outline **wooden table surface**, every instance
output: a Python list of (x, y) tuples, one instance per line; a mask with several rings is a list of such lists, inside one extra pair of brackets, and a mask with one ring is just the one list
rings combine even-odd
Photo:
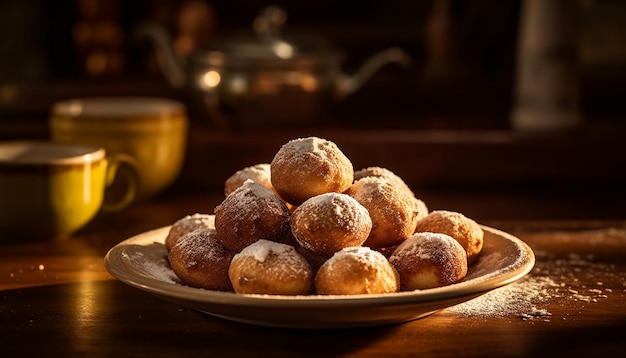
[[(108, 250), (122, 240), (147, 230), (170, 224), (186, 214), (209, 211), (222, 200), (221, 193), (202, 192), (165, 195), (149, 202), (136, 204), (119, 213), (102, 214), (76, 235), (61, 241), (20, 241), (12, 237), (4, 237), (0, 247), (0, 357), (42, 355), (51, 356), (189, 356), (200, 353), (209, 356), (269, 356), (273, 357), (310, 356), (502, 356), (561, 356), (566, 357), (615, 356), (626, 351), (626, 220), (612, 219), (530, 220), (526, 219), (490, 220), (487, 212), (478, 210), (482, 223), (511, 233), (530, 244), (538, 258), (532, 273), (519, 281), (462, 305), (442, 310), (425, 318), (398, 325), (342, 330), (293, 330), (261, 327), (223, 320), (167, 302), (116, 280), (104, 270), (103, 258)], [(449, 204), (463, 199), (458, 193), (436, 197), (443, 203)], [(516, 205), (508, 198), (507, 207)]]

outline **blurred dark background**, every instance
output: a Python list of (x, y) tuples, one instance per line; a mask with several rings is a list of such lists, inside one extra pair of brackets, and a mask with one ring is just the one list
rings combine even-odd
[[(377, 0), (353, 2), (317, 1), (177, 0), (130, 1), (110, 0), (1, 0), (0, 8), (0, 116), (35, 116), (46, 112), (53, 101), (82, 94), (132, 94), (136, 93), (178, 95), (167, 86), (154, 60), (154, 52), (150, 47), (133, 39), (132, 32), (139, 22), (148, 19), (161, 23), (175, 36), (191, 38), (194, 43), (180, 41), (178, 48), (181, 53), (189, 52), (193, 46), (210, 41), (239, 28), (250, 28), (252, 20), (263, 7), (274, 3), (281, 6), (289, 13), (288, 30), (302, 30), (326, 37), (349, 54), (345, 66), (349, 68), (377, 50), (389, 46), (399, 46), (411, 54), (416, 62), (408, 72), (390, 68), (376, 76), (364, 89), (334, 109), (344, 117), (358, 117), (363, 124), (363, 117), (389, 116), (390, 110), (395, 120), (404, 126), (471, 127), (503, 128), (508, 126), (508, 114), (511, 108), (520, 7), (520, 1), (470, 0)], [(626, 70), (626, 2), (612, 0), (576, 1), (580, 23), (580, 60), (583, 96), (581, 104), (588, 120), (622, 120), (625, 110)], [(454, 116), (456, 120), (429, 120), (432, 115)]]
[[(174, 0), (0, 0), (0, 139), (46, 137), (49, 108), (56, 101), (76, 97), (104, 95), (157, 95), (189, 101), (185, 94), (172, 88), (159, 70), (152, 47), (132, 37), (135, 26), (147, 19), (164, 25), (174, 37), (177, 51), (183, 55), (239, 29), (250, 29), (252, 21), (262, 8), (272, 4), (281, 6), (289, 13), (287, 31), (304, 31), (325, 37), (348, 54), (345, 65), (348, 71), (377, 50), (390, 46), (400, 46), (414, 58), (410, 69), (389, 66), (378, 72), (366, 86), (331, 109), (332, 120), (308, 130), (266, 136), (214, 133), (203, 118), (190, 107), (192, 128), (186, 178), (189, 183), (219, 187), (226, 176), (241, 167), (268, 160), (278, 144), (294, 135), (321, 134), (339, 142), (354, 159), (356, 167), (375, 164), (391, 168), (420, 190), (469, 190), (475, 192), (532, 192), (535, 197), (550, 193), (575, 204), (577, 196), (596, 198), (591, 206), (611, 202), (614, 217), (626, 214), (619, 202), (625, 197), (626, 172), (626, 0), (572, 0), (578, 27), (578, 75), (580, 79), (583, 124), (571, 131), (543, 133), (519, 133), (511, 129), (510, 118), (513, 105), (517, 49), (522, 0), (371, 0), (355, 2), (328, 1)], [(230, 155), (209, 169), (203, 154), (217, 149)], [(378, 145), (380, 150), (372, 152), (371, 145)]]

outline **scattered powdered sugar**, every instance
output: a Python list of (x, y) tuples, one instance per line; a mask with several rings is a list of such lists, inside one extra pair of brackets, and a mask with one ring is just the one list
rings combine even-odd
[(159, 261), (149, 261), (147, 260), (142, 263), (142, 265), (146, 273), (149, 273), (149, 275), (158, 280), (163, 282), (175, 284), (180, 284), (180, 280), (177, 276), (171, 269), (167, 260), (166, 256), (162, 256)]
[(556, 291), (561, 286), (549, 278), (543, 277), (528, 276), (518, 282), (489, 292), (479, 297), (448, 309), (453, 312), (469, 316), (491, 317), (492, 316), (506, 316), (515, 315), (523, 318), (539, 316), (550, 316), (551, 314), (544, 310), (537, 308), (538, 305), (552, 298)]
[[(570, 254), (564, 258), (555, 258), (542, 251), (536, 251), (537, 263), (531, 274), (512, 284), (496, 289), (474, 299), (447, 309), (447, 311), (466, 316), (480, 317), (515, 316), (523, 320), (550, 322), (552, 314), (544, 307), (549, 303), (575, 301), (586, 303), (595, 303), (607, 298), (612, 293), (611, 289), (603, 287), (603, 282), (599, 281), (594, 284), (598, 287), (589, 287), (581, 283), (580, 277), (590, 275), (623, 283), (626, 278), (626, 273), (613, 273), (613, 265), (593, 261), (593, 256), (583, 257), (577, 254)], [(489, 259), (497, 260), (496, 256), (492, 255)]]
[(180, 284), (180, 280), (172, 270), (170, 267), (167, 255), (167, 248), (162, 244), (158, 243), (154, 243), (146, 246), (134, 245), (126, 247), (121, 256), (133, 267), (143, 274), (163, 282), (176, 284)]

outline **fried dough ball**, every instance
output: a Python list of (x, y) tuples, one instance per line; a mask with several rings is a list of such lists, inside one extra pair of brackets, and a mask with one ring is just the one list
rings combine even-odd
[(426, 204), (423, 200), (417, 198), (414, 193), (404, 181), (402, 178), (390, 170), (386, 168), (374, 166), (361, 169), (355, 172), (354, 176), (354, 180), (356, 181), (365, 177), (376, 177), (383, 178), (389, 180), (393, 184), (409, 193), (414, 198), (418, 212), (418, 219), (425, 217), (429, 212), (428, 208)]
[(429, 214), (429, 210), (426, 204), (423, 200), (416, 198), (414, 200), (416, 204), (417, 210), (418, 211), (417, 218), (418, 221), (422, 219), (428, 215)]
[(311, 198), (295, 209), (290, 218), (291, 229), (298, 243), (306, 249), (321, 255), (330, 256), (345, 247), (358, 246), (364, 243), (368, 236), (372, 227), (372, 221), (366, 209), (354, 199), (348, 195), (336, 193), (325, 193)]
[(262, 239), (245, 248), (232, 259), (228, 273), (235, 292), (249, 294), (290, 295), (305, 295), (311, 292), (313, 285), (313, 274), (310, 264), (292, 246)]
[(271, 181), (277, 193), (286, 201), (297, 206), (313, 196), (330, 192), (343, 192), (352, 184), (354, 173), (352, 163), (337, 146), (334, 142), (316, 137), (306, 137), (292, 140), (283, 145), (275, 155), (271, 163)]
[(274, 190), (271, 183), (270, 164), (268, 163), (263, 163), (247, 167), (237, 171), (228, 178), (225, 183), (225, 187), (224, 192), (226, 197), (227, 196), (243, 184), (247, 180), (251, 180), (264, 186), (269, 189)]
[(383, 178), (377, 177), (365, 177), (356, 181), (346, 192), (367, 209), (372, 221), (372, 229), (364, 245), (374, 248), (379, 248), (393, 246), (403, 241), (414, 233), (417, 222), (418, 211), (413, 197), (403, 190)]
[(171, 226), (165, 241), (165, 244), (168, 250), (172, 248), (180, 238), (186, 234), (199, 228), (214, 229), (214, 215), (208, 214), (197, 213), (192, 215), (188, 215), (178, 220)]
[(374, 166), (365, 168), (355, 171), (354, 176), (354, 181), (361, 179), (365, 177), (377, 177), (384, 178), (390, 181), (394, 184), (413, 195), (413, 192), (400, 176), (397, 175), (392, 171), (386, 168)]
[(233, 251), (238, 252), (247, 246), (260, 239), (279, 241), (284, 238), (289, 227), (289, 221), (290, 211), (281, 199), (271, 190), (260, 184), (248, 180), (228, 196), (215, 209), (215, 228), (217, 232), (217, 236), (224, 246)]
[(390, 263), (395, 267), (400, 277), (400, 287), (402, 291), (425, 289), (445, 286), (462, 280), (467, 273), (468, 268), (465, 251), (461, 245), (453, 238), (448, 235), (439, 233), (422, 232), (415, 234), (399, 245), (389, 259)]
[(200, 228), (182, 236), (168, 253), (168, 260), (173, 271), (184, 284), (194, 287), (212, 290), (228, 291), (232, 291), (232, 287), (228, 275), (229, 266), (234, 253), (225, 248), (217, 238), (215, 230), (206, 228)]
[(468, 264), (472, 264), (477, 258), (482, 249), (484, 232), (478, 223), (460, 213), (451, 211), (441, 210), (432, 211), (424, 218), (419, 221), (416, 227), (416, 232), (435, 232), (447, 234), (457, 240), (466, 251)]
[(319, 268), (315, 278), (315, 288), (317, 294), (326, 295), (344, 295), (393, 293), (399, 291), (399, 275), (384, 255), (379, 252), (363, 246), (345, 248), (336, 253)]

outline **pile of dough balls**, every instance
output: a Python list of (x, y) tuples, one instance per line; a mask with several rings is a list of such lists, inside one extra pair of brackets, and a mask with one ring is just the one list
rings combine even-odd
[(351, 162), (334, 142), (316, 137), (292, 139), (280, 148), (270, 163), (262, 163), (239, 170), (225, 181), (225, 198), (210, 215), (198, 213), (184, 217), (172, 225), (166, 239), (170, 266), (182, 283), (194, 287), (247, 294), (286, 295), (339, 295), (380, 294), (440, 287), (461, 281), (467, 274), (468, 266), (477, 260), (483, 245), (483, 231), (476, 222), (460, 213), (440, 210), (429, 212), (425, 203), (416, 196), (400, 177), (386, 168), (370, 167), (355, 171)]

